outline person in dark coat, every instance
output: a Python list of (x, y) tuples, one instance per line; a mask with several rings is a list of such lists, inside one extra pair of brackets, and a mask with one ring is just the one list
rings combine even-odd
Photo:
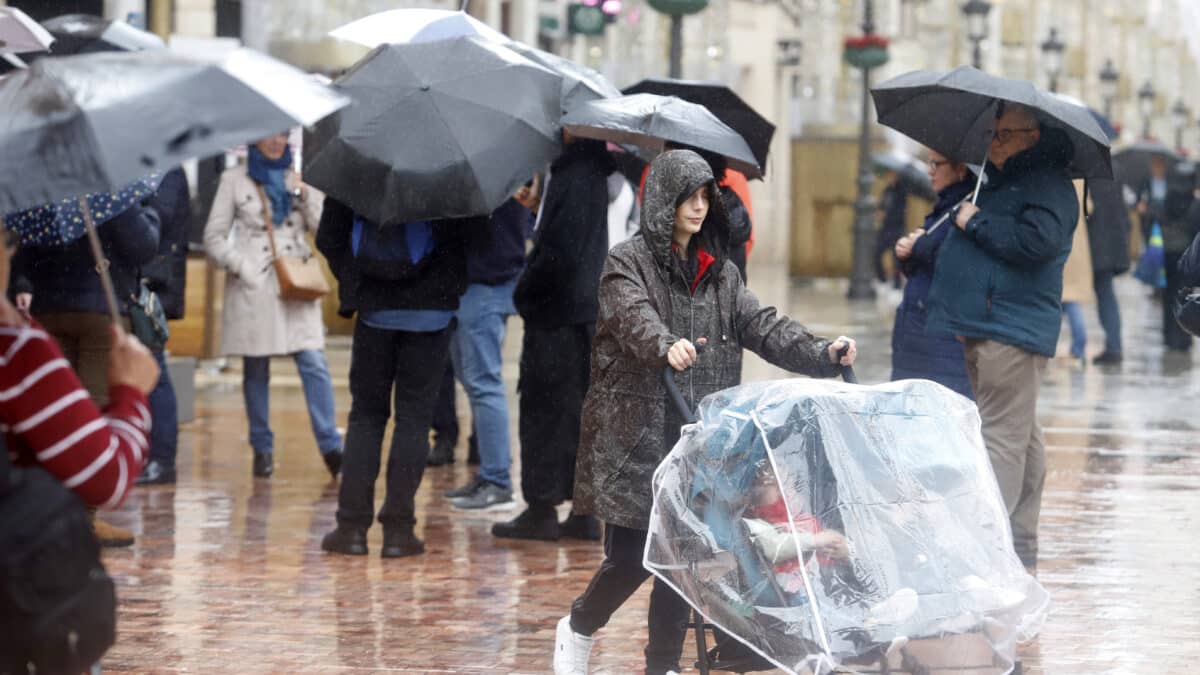
[[(856, 357), (855, 341), (842, 337), (834, 341), (815, 336), (801, 324), (765, 306), (747, 289), (729, 257), (729, 223), (708, 163), (691, 151), (668, 151), (654, 160), (646, 185), (640, 234), (614, 248), (606, 261), (600, 285), (600, 308), (592, 357), (591, 381), (584, 407), (574, 507), (577, 513), (593, 514), (605, 522), (605, 559), (583, 594), (573, 603), (571, 612), (558, 623), (553, 664), (556, 675), (585, 673), (594, 635), (650, 575), (642, 564), (653, 496), (651, 486), (652, 473), (678, 439), (683, 420), (670, 403), (661, 377), (669, 366), (691, 406), (707, 395), (740, 383), (743, 349), (750, 349), (774, 365), (811, 376), (832, 377), (839, 372), (839, 349), (848, 348), (840, 364), (851, 365)], [(657, 579), (649, 603), (649, 644), (645, 651), (647, 675), (678, 672), (689, 607), (668, 585)], [(701, 355), (695, 346), (707, 346)]]
[(424, 553), (424, 543), (413, 534), (416, 522), (414, 498), (422, 479), (429, 449), (427, 435), (432, 419), (435, 399), (449, 354), (450, 326), (467, 285), (466, 248), (470, 235), (487, 227), (485, 218), (452, 219), (415, 224), (390, 224), (385, 227), (410, 228), (404, 235), (411, 246), (418, 242), (427, 255), (411, 278), (392, 280), (373, 275), (357, 254), (366, 227), (375, 227), (344, 204), (327, 195), (316, 238), (317, 248), (327, 259), (338, 284), (339, 314), (344, 317), (356, 317), (349, 378), (351, 404), (341, 466), (342, 479), (338, 496), (337, 527), (322, 538), (322, 550), (345, 555), (367, 555), (366, 534), (374, 517), (374, 486), (379, 473), (384, 435), (393, 413), (395, 422), (386, 475), (387, 494), (377, 516), (383, 528), (382, 558), (396, 558)]
[[(188, 239), (192, 216), (188, 183), (182, 168), (176, 167), (165, 174), (159, 187), (148, 203), (159, 216), (161, 227), (158, 255), (141, 269), (144, 284), (157, 295), (168, 320), (178, 320), (184, 318), (187, 265)], [(158, 384), (149, 396), (150, 409), (152, 421), (149, 460), (137, 480), (137, 484), (168, 484), (176, 482), (175, 464), (178, 435), (178, 413), (175, 392), (168, 371), (164, 348), (153, 351), (160, 369)]]
[(1151, 205), (1149, 213), (1158, 218), (1162, 231), (1166, 285), (1163, 291), (1161, 322), (1164, 344), (1169, 352), (1183, 353), (1191, 351), (1193, 337), (1180, 327), (1174, 317), (1172, 302), (1183, 286), (1178, 270), (1180, 259), (1196, 234), (1198, 222), (1192, 218), (1192, 206), (1195, 202), (1194, 187), (1194, 166), (1180, 162), (1166, 174), (1167, 192), (1160, 206)]
[[(882, 225), (877, 234), (874, 262), (878, 281), (888, 282), (883, 263), (883, 255), (893, 253), (895, 245), (904, 234), (906, 228), (908, 188), (897, 172), (887, 171), (886, 175), (888, 183), (880, 198), (878, 209), (882, 216)], [(901, 278), (900, 264), (895, 264), (892, 281), (896, 288), (900, 288)]]
[(1093, 358), (1093, 363), (1100, 365), (1121, 363), (1123, 356), (1120, 310), (1113, 286), (1113, 278), (1130, 270), (1131, 262), (1129, 240), (1131, 226), (1121, 183), (1111, 180), (1089, 180), (1087, 186), (1091, 202), (1087, 216), (1088, 235), (1093, 273), (1093, 285), (1097, 300), (1097, 307), (1100, 321), (1105, 333), (1105, 351)]
[(1061, 327), (1063, 272), (1079, 217), (1079, 200), (1066, 168), (1074, 152), (1069, 138), (1062, 130), (1042, 125), (1033, 109), (1006, 103), (999, 108), (986, 169), (988, 180), (981, 190), (977, 204), (965, 203), (955, 208), (954, 225), (939, 253), (929, 296), (928, 330), (963, 337), (968, 374), (978, 403), (984, 440), (1011, 520), (1015, 552), (1027, 568), (1037, 568), (1037, 527), (1046, 469), (1044, 441), (1036, 413), (1039, 388), (1048, 359), (1054, 355)]
[(580, 416), (589, 376), (589, 358), (597, 313), (599, 277), (607, 252), (608, 175), (617, 169), (603, 142), (573, 138), (564, 131), (565, 151), (551, 166), (536, 219), (532, 247), (514, 291), (514, 306), (523, 319), (525, 328), (519, 367), (519, 426), (522, 492), (527, 506), (515, 519), (493, 525), (492, 535), (499, 537), (556, 541), (561, 535), (595, 540), (600, 534), (595, 520), (571, 515), (560, 525), (554, 507), (572, 498), (576, 454), (579, 442)]
[(969, 398), (974, 398), (967, 373), (962, 345), (953, 335), (930, 333), (926, 327), (928, 293), (934, 277), (935, 264), (939, 250), (953, 226), (950, 222), (952, 208), (970, 198), (975, 185), (974, 177), (964, 163), (953, 161), (936, 152), (931, 152), (927, 168), (938, 199), (923, 226), (896, 243), (895, 252), (907, 279), (902, 302), (897, 310), (892, 337), (892, 380), (913, 379), (928, 379), (943, 385)]

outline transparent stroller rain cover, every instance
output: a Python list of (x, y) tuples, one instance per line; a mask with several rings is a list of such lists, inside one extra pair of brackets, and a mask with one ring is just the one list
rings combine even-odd
[(644, 566), (672, 586), (709, 621), (777, 666), (793, 673), (872, 672), (999, 674), (1012, 670), (1017, 644), (1038, 634), (1045, 617), (1050, 598), (1013, 553), (1009, 520), (982, 441), (978, 414), (972, 402), (933, 382), (912, 380), (875, 386), (797, 379), (743, 385), (710, 395), (700, 404), (699, 423), (685, 427), (681, 439), (657, 470)]

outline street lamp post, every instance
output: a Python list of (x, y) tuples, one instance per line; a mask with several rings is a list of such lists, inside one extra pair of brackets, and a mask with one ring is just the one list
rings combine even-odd
[(1175, 120), (1175, 147), (1178, 151), (1183, 149), (1183, 136), (1185, 127), (1187, 126), (1190, 118), (1190, 111), (1182, 99), (1178, 99), (1171, 110), (1173, 116)]
[(1156, 92), (1148, 79), (1137, 93), (1139, 106), (1139, 110), (1143, 119), (1143, 127), (1142, 134), (1143, 138), (1149, 138), (1151, 133), (1151, 119), (1153, 112), (1156, 96)]
[(960, 8), (966, 19), (968, 39), (973, 43), (973, 64), (975, 68), (982, 69), (982, 55), (981, 44), (988, 36), (988, 16), (992, 7), (991, 3), (986, 0), (969, 0)]
[(861, 37), (846, 39), (844, 45), (844, 59), (862, 71), (861, 111), (862, 115), (859, 143), (858, 194), (855, 204), (856, 216), (853, 228), (853, 258), (848, 298), (855, 300), (871, 299), (876, 295), (872, 283), (874, 264), (872, 257), (874, 246), (875, 201), (872, 196), (873, 172), (871, 163), (870, 104), (870, 71), (885, 64), (888, 60), (887, 39), (876, 34), (873, 18), (873, 0), (864, 0), (864, 11)]
[(1049, 89), (1052, 93), (1058, 91), (1058, 80), (1063, 68), (1063, 56), (1066, 46), (1058, 37), (1057, 28), (1051, 28), (1048, 38), (1040, 45), (1043, 54), (1046, 70), (1049, 80)]
[(1113, 103), (1117, 97), (1120, 74), (1115, 68), (1111, 59), (1107, 59), (1099, 75), (1101, 92), (1104, 102), (1105, 117), (1112, 121), (1112, 109)]

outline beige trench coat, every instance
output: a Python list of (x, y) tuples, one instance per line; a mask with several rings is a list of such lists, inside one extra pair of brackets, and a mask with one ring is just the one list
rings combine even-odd
[(1074, 181), (1077, 194), (1081, 200), (1080, 217), (1074, 232), (1071, 252), (1064, 267), (1063, 290), (1062, 301), (1067, 302), (1090, 302), (1094, 297), (1093, 274), (1087, 228), (1082, 205), (1083, 190), (1082, 181)]
[[(243, 165), (226, 170), (222, 175), (204, 234), (205, 251), (215, 263), (226, 271), (220, 353), (227, 356), (267, 356), (292, 354), (304, 350), (323, 349), (325, 341), (320, 301), (282, 300), (279, 295), (279, 285), (272, 261), (270, 242), (264, 223), (262, 202), (256, 185)], [(293, 198), (293, 208), (287, 219), (274, 229), (279, 255), (304, 257), (316, 254), (308, 245), (306, 233), (318, 229), (324, 195), (308, 186), (304, 200)]]

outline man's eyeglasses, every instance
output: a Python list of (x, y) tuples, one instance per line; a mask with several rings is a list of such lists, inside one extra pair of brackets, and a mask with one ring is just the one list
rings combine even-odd
[(927, 161), (927, 165), (930, 170), (935, 171), (939, 170), (943, 166), (950, 164), (950, 160), (937, 160), (931, 159)]
[(993, 139), (997, 140), (1002, 144), (1007, 144), (1014, 134), (1021, 133), (1029, 133), (1039, 130), (1036, 128), (1017, 128), (1015, 129), (998, 129), (994, 131), (992, 135)]

